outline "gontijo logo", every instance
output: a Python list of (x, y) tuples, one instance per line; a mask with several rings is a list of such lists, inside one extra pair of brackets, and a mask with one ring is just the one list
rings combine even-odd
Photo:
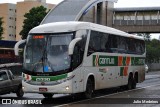
[(117, 65), (118, 57), (113, 56), (109, 56), (97, 55), (93, 55), (93, 66), (116, 66)]

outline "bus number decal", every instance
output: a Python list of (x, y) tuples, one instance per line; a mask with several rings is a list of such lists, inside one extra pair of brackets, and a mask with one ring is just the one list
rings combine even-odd
[(36, 81), (41, 82), (49, 82), (50, 80), (50, 78), (36, 78)]

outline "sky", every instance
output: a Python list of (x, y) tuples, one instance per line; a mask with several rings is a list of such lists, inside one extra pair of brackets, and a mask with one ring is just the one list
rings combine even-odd
[[(160, 0), (118, 0), (118, 2), (114, 4), (114, 7), (118, 8), (125, 7), (160, 7)], [(23, 0), (0, 0), (0, 3), (15, 3), (16, 5), (16, 2), (25, 1)], [(46, 0), (47, 3), (57, 4), (61, 2), (62, 1), (64, 0)], [(151, 37), (158, 38), (160, 34), (152, 34), (153, 36)]]
[[(152, 6), (157, 7), (155, 6), (159, 7), (160, 5), (160, 0), (119, 0), (117, 1), (119, 2), (115, 3), (115, 7), (154, 7)], [(15, 3), (21, 1), (25, 1), (23, 0), (0, 0), (0, 3)], [(57, 4), (61, 2), (62, 1), (64, 0), (46, 0), (47, 3)]]

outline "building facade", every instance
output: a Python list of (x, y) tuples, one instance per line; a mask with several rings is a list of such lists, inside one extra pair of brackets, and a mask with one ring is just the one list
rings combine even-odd
[(5, 3), (4, 4), (0, 4), (0, 17), (4, 18), (2, 19), (3, 23), (2, 27), (4, 28), (3, 35), (2, 34), (3, 40), (10, 40), (14, 41), (16, 37), (16, 6), (15, 4)]
[(6, 3), (0, 4), (0, 17), (2, 17), (3, 25), (4, 31), (2, 36), (4, 41), (5, 40), (17, 41), (21, 40), (21, 35), (19, 35), (20, 31), (22, 30), (24, 18), (25, 13), (28, 13), (30, 9), (32, 9), (34, 7), (41, 6), (41, 5), (47, 8), (48, 9), (50, 9), (54, 7), (56, 5), (51, 4), (47, 4), (46, 1), (47, 0), (25, 0), (22, 2), (17, 2), (17, 4)]
[(23, 2), (17, 2), (17, 8), (16, 6), (17, 10), (16, 20), (17, 18), (16, 23), (16, 38), (17, 42), (19, 40), (21, 40), (21, 35), (19, 35), (20, 31), (21, 31), (23, 26), (23, 22), (25, 18), (24, 17), (25, 13), (28, 13), (30, 9), (32, 9), (34, 7), (41, 6), (41, 5), (47, 8), (48, 9), (54, 8), (52, 7), (55, 5), (51, 4), (48, 4), (44, 1), (46, 0), (26, 0)]

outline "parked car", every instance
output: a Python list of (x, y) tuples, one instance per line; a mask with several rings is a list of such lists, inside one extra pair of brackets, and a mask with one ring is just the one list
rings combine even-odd
[(8, 94), (12, 92), (15, 93), (16, 93), (17, 97), (23, 97), (24, 93), (22, 89), (22, 80), (21, 76), (14, 76), (11, 70), (7, 68), (0, 68), (0, 95)]
[(145, 66), (145, 72), (148, 73), (148, 69), (149, 69), (146, 63)]

